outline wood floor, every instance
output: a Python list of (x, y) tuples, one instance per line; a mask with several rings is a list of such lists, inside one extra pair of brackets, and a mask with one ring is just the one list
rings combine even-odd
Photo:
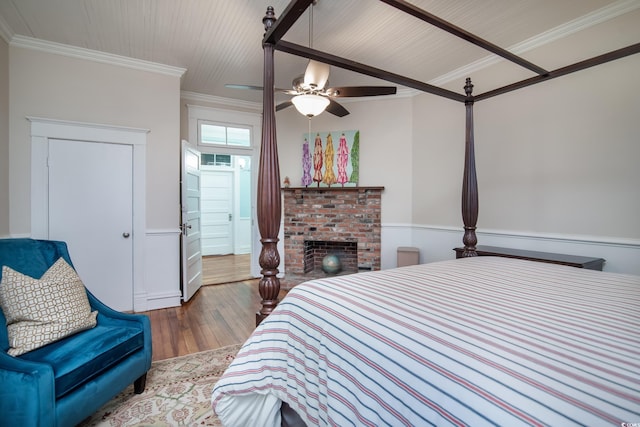
[(203, 279), (203, 285), (226, 283), (235, 282), (247, 280), (251, 278), (250, 266), (251, 254), (243, 254), (239, 255), (221, 255), (207, 256), (203, 257), (202, 269)]
[[(160, 360), (244, 342), (255, 328), (255, 314), (259, 309), (261, 300), (258, 290), (259, 278), (228, 283), (203, 286), (189, 301), (180, 306), (143, 312), (150, 317), (152, 332), (153, 360)], [(210, 271), (226, 271), (223, 277), (239, 277), (246, 273), (239, 267), (235, 273), (230, 273), (231, 267), (242, 265), (242, 259), (234, 262), (227, 258), (226, 267), (210, 268)], [(209, 280), (216, 282), (223, 280), (212, 276)], [(287, 292), (282, 291), (281, 299)], [(203, 272), (209, 267), (204, 265)], [(210, 263), (206, 259), (203, 264)], [(213, 261), (221, 262), (220, 258)]]
[(144, 312), (150, 317), (152, 332), (153, 360), (160, 360), (244, 342), (255, 328), (255, 312), (258, 310), (260, 299), (257, 289), (258, 279), (249, 281), (204, 286), (187, 302), (178, 307), (174, 307)]

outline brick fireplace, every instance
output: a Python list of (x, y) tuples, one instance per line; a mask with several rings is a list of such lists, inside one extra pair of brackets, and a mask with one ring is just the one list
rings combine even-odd
[(380, 269), (381, 237), (381, 194), (384, 187), (297, 187), (283, 189), (284, 199), (284, 248), (285, 276), (282, 287), (288, 288), (305, 280), (327, 276), (321, 268), (322, 260), (328, 253), (339, 256), (343, 268), (342, 273), (353, 273)]

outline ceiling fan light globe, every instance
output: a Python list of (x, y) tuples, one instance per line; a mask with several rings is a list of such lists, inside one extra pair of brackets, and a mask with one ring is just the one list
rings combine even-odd
[(321, 113), (326, 109), (330, 102), (328, 98), (319, 95), (309, 94), (304, 94), (302, 95), (298, 95), (292, 98), (291, 100), (297, 110), (302, 114), (308, 117), (312, 117), (317, 115)]

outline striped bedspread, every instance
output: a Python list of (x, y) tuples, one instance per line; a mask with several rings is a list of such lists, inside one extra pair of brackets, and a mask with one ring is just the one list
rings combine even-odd
[(483, 426), (487, 425), (620, 426), (624, 423), (640, 423), (640, 277), (615, 274), (504, 258), (476, 257), (310, 281), (295, 287), (253, 334), (213, 390), (212, 405), (225, 427), (280, 425), (280, 401), (286, 401), (309, 426)]

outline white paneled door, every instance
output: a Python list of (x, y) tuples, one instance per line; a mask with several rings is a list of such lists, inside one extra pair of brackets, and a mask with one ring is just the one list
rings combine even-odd
[(203, 221), (202, 225), (203, 251), (203, 255), (224, 255), (234, 253), (233, 228), (233, 217), (234, 213), (233, 204), (234, 187), (233, 182), (234, 175), (233, 171), (215, 171), (202, 171), (202, 207)]
[(182, 160), (181, 211), (182, 219), (181, 228), (182, 232), (181, 243), (182, 262), (181, 266), (182, 274), (182, 295), (185, 302), (189, 300), (202, 285), (202, 254), (201, 231), (201, 185), (200, 152), (183, 140), (182, 145)]
[(48, 202), (49, 238), (67, 242), (73, 263), (85, 286), (100, 300), (116, 310), (125, 311), (133, 310), (133, 238), (144, 238), (133, 234), (133, 149), (131, 145), (69, 140), (49, 139), (48, 177)]

